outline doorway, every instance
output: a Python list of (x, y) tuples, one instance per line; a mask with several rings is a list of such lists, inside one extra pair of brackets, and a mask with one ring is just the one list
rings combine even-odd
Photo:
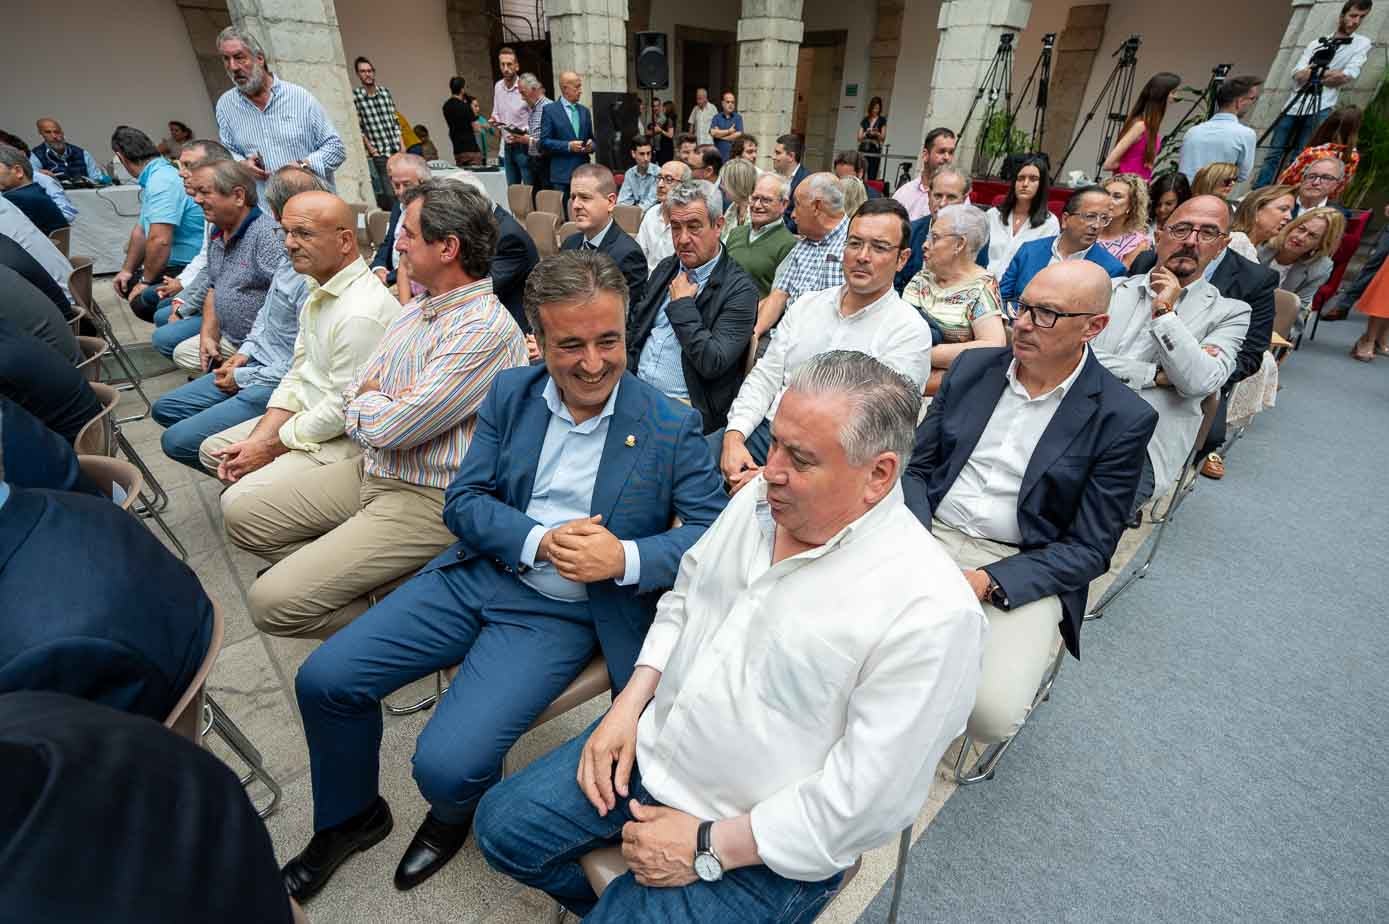
[(737, 81), (738, 48), (736, 32), (705, 29), (677, 25), (675, 29), (676, 49), (679, 70), (678, 103), (680, 122), (679, 132), (686, 130), (690, 113), (695, 105), (696, 90), (701, 87), (706, 88), (713, 106), (718, 106), (721, 93), (727, 89), (733, 89)]
[(846, 29), (806, 33), (798, 57), (795, 101), (791, 128), (805, 140), (805, 148), (802, 161), (810, 171), (829, 170), (832, 162), (839, 119), (841, 89), (843, 82), (847, 35)]

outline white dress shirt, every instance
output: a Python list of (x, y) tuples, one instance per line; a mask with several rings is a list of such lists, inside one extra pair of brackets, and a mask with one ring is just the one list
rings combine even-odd
[(1048, 211), (1043, 224), (1033, 227), (1028, 219), (1015, 235), (1013, 231), (1011, 215), (1003, 215), (996, 206), (986, 212), (989, 230), (988, 247), (988, 272), (1000, 280), (1021, 244), (1036, 240), (1059, 235), (1060, 227), (1055, 215)]
[(749, 813), (761, 860), (776, 874), (799, 881), (818, 881), (834, 874), (908, 825), (926, 800), (937, 765), (950, 742), (962, 732), (975, 700), (987, 622), (955, 563), (905, 506), (900, 483), (873, 508), (821, 546), (772, 564), (775, 525), (766, 499), (767, 483), (759, 476), (739, 494), (683, 558), (673, 589), (662, 597), (637, 662), (663, 672), (652, 701), (637, 725), (637, 761), (643, 785), (661, 803), (710, 821)]
[(930, 373), (931, 332), (923, 317), (890, 287), (878, 300), (846, 317), (840, 308), (844, 285), (807, 294), (788, 307), (766, 352), (746, 378), (729, 412), (727, 430), (750, 435), (763, 420), (772, 421), (788, 381), (796, 370), (815, 355), (832, 350), (855, 350), (873, 357), (910, 378), (920, 389)]
[(663, 212), (663, 204), (659, 202), (650, 207), (643, 217), (636, 239), (646, 258), (648, 269), (648, 274), (654, 271), (656, 266), (665, 258), (675, 253), (673, 241), (668, 224)]
[(56, 282), (71, 302), (72, 298), (67, 282), (73, 271), (72, 265), (47, 236), (40, 231), (24, 213), (2, 196), (0, 196), (0, 233), (12, 239), (31, 255)]
[(969, 458), (933, 514), (945, 524), (970, 536), (1015, 545), (1021, 544), (1021, 534), (1017, 519), (1019, 493), (1025, 472), (1038, 443), (1081, 371), (1088, 356), (1088, 347), (1065, 381), (1034, 399), (1016, 377), (1017, 359), (1011, 362), (1006, 372), (1007, 384)]
[[(1343, 71), (1353, 82), (1359, 75), (1373, 46), (1372, 41), (1364, 35), (1354, 34), (1348, 44), (1337, 47), (1327, 69)], [(1331, 110), (1338, 104), (1340, 88), (1323, 85), (1321, 91), (1319, 111)], [(1311, 59), (1319, 44), (1318, 39), (1313, 39), (1306, 47), (1294, 65), (1289, 69), (1290, 73), (1309, 67)], [(1294, 85), (1289, 91), (1287, 99), (1291, 100), (1301, 87)]]

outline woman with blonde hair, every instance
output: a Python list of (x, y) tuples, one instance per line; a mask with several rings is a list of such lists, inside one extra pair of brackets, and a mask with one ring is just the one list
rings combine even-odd
[(1135, 257), (1153, 246), (1147, 235), (1147, 219), (1149, 212), (1148, 190), (1146, 181), (1136, 173), (1118, 173), (1102, 185), (1111, 198), (1110, 223), (1102, 231), (1096, 243), (1130, 268)]
[(867, 189), (863, 182), (855, 176), (841, 177), (838, 181), (844, 196), (844, 214), (846, 218), (852, 218), (857, 211), (868, 199)]
[(1229, 202), (1235, 186), (1238, 174), (1238, 167), (1235, 163), (1215, 162), (1207, 165), (1199, 170), (1192, 184), (1192, 196), (1213, 195)]
[[(1293, 341), (1297, 339), (1309, 314), (1312, 301), (1318, 289), (1330, 278), (1333, 268), (1332, 255), (1339, 246), (1345, 229), (1345, 218), (1338, 208), (1319, 207), (1306, 210), (1291, 220), (1258, 250), (1259, 263), (1279, 273), (1279, 288), (1292, 292), (1299, 297), (1300, 309), (1293, 330)], [(1351, 353), (1358, 359), (1362, 358), (1354, 347)]]
[(1277, 235), (1290, 220), (1296, 199), (1296, 190), (1292, 187), (1277, 185), (1254, 190), (1244, 197), (1237, 209), (1232, 222), (1228, 248), (1254, 262), (1259, 262), (1258, 248)]
[(724, 225), (720, 239), (726, 241), (734, 229), (750, 221), (748, 204), (754, 190), (758, 176), (758, 169), (750, 162), (741, 158), (736, 158), (724, 164), (719, 173), (719, 186), (729, 197), (731, 201), (724, 214)]

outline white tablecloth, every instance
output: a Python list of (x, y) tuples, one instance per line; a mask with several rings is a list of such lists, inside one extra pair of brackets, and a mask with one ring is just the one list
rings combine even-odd
[[(509, 212), (506, 177), (504, 171), (469, 171), (482, 182), (494, 204)], [(437, 178), (447, 178), (463, 173), (461, 169), (455, 168), (441, 169), (431, 168), (432, 175)]]
[(141, 188), (137, 185), (123, 185), (94, 189), (75, 189), (67, 191), (67, 195), (80, 211), (72, 227), (70, 254), (92, 256), (94, 274), (108, 274), (118, 272), (122, 266), (131, 230), (138, 224)]

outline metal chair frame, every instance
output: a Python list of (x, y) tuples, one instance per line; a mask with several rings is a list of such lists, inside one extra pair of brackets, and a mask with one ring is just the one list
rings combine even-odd
[(142, 386), (143, 376), (117, 336), (107, 316), (92, 293), (92, 261), (90, 257), (79, 256), (72, 259), (74, 269), (69, 278), (69, 287), (78, 307), (86, 311), (87, 317), (99, 334), (108, 344), (111, 358), (120, 366), (124, 377), (107, 380), (122, 391), (135, 390), (145, 407), (145, 412), (118, 419), (123, 423), (145, 418), (152, 411), (152, 403)]
[[(168, 505), (168, 494), (141, 457), (121, 431), (120, 422), (114, 415), (114, 408), (119, 400), (119, 394), (115, 386), (94, 381), (90, 386), (103, 406), (103, 411), (85, 425), (74, 442), (75, 446), (90, 452), (115, 457), (118, 450), (141, 473), (143, 484), (138, 494), (139, 506), (131, 511), (142, 519), (153, 520), (173, 545), (179, 557), (186, 562), (188, 556), (186, 548), (160, 514)], [(91, 446), (87, 433), (94, 424), (103, 428), (100, 445)], [(149, 491), (143, 489), (148, 485)]]
[(265, 767), (263, 756), (225, 712), (210, 695), (204, 694), (204, 722), (202, 734), (213, 732), (249, 767), (249, 772), (239, 778), (244, 788), (258, 778), (271, 793), (270, 802), (262, 808), (257, 809), (258, 816), (265, 819), (276, 810), (282, 794), (281, 786)]

